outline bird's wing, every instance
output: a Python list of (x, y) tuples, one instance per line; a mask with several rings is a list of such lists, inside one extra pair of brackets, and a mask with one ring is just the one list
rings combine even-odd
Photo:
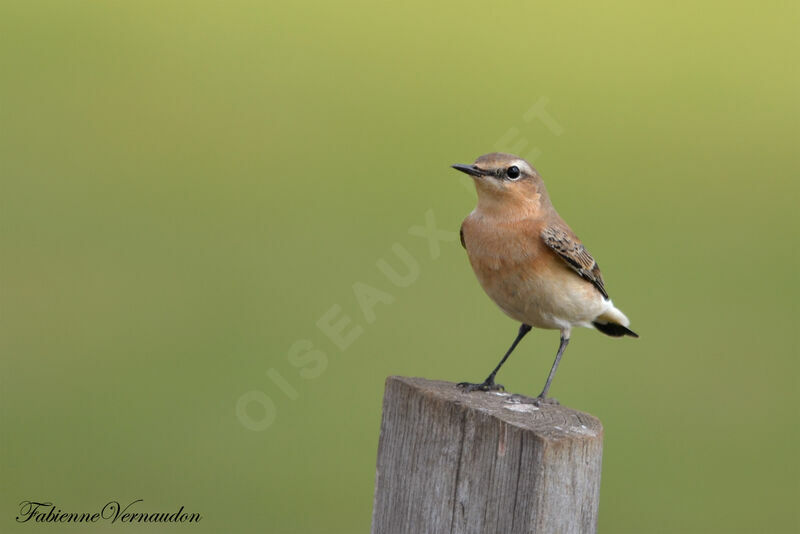
[(572, 232), (558, 225), (545, 226), (541, 233), (541, 237), (546, 245), (562, 258), (579, 276), (593, 284), (605, 299), (609, 298), (604, 286), (604, 282), (598, 264)]

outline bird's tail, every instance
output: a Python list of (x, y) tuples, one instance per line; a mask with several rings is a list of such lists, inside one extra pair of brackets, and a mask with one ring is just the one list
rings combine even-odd
[(609, 308), (595, 319), (592, 324), (596, 329), (605, 334), (614, 337), (630, 336), (636, 338), (640, 336), (628, 328), (630, 322), (626, 316), (619, 310), (612, 305), (609, 300)]

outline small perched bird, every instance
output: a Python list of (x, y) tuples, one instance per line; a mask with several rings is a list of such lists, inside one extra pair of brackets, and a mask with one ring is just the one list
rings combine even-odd
[(594, 328), (605, 334), (615, 337), (638, 335), (628, 328), (630, 320), (610, 301), (598, 264), (553, 207), (541, 176), (527, 161), (516, 156), (502, 153), (492, 153), (481, 156), (471, 165), (456, 164), (451, 167), (472, 176), (478, 193), (477, 206), (462, 223), (460, 235), (473, 269), (482, 287), (499, 308), (513, 319), (522, 323), (515, 339), (497, 366), (481, 384), (463, 382), (458, 385), (468, 391), (488, 391), (502, 389), (502, 385), (494, 383), (496, 374), (520, 341), (533, 327), (561, 330), (560, 345), (550, 372), (536, 403), (546, 402), (549, 389), (570, 337), (571, 329), (576, 326)]

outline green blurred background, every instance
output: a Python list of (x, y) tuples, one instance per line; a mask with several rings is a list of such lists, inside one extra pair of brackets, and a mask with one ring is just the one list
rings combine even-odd
[[(67, 511), (96, 510), (109, 500), (145, 499), (142, 511), (171, 511), (182, 505), (205, 516), (192, 532), (366, 532), (369, 528), (384, 376), (398, 374), (460, 381), (481, 379), (497, 361), (518, 328), (482, 292), (457, 241), (441, 241), (438, 255), (408, 228), (424, 225), (429, 210), (439, 230), (456, 232), (476, 197), (448, 166), (499, 149), (534, 158), (558, 209), (599, 260), (615, 303), (628, 314), (641, 340), (616, 340), (585, 330), (576, 332), (551, 393), (564, 403), (599, 416), (606, 430), (600, 521), (601, 532), (792, 532), (798, 529), (797, 279), (799, 95), (797, 6), (789, 2), (589, 3), (556, 2), (358, 3), (3, 1), (0, 5), (0, 407), (2, 434), (0, 532), (24, 532), (33, 526), (14, 523), (22, 499), (51, 500)], [(538, 393), (557, 347), (557, 332), (534, 331), (498, 378), (512, 392)], [(403, 246), (419, 264), (419, 277), (405, 289), (392, 286), (375, 264), (381, 257), (401, 269), (392, 245)], [(316, 325), (334, 305), (364, 331), (342, 351)], [(353, 283), (365, 283), (392, 295), (368, 323), (352, 293)], [(288, 356), (298, 339), (325, 353), (327, 365), (302, 372)], [(275, 406), (272, 414), (255, 401), (237, 415), (237, 401), (252, 390)], [(271, 424), (263, 432), (247, 429), (242, 417)], [(128, 530), (155, 533), (175, 527), (144, 525)], [(538, 103), (551, 117), (543, 120), (526, 113)]]

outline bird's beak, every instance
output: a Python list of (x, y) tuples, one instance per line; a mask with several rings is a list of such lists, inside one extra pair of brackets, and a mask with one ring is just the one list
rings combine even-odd
[(471, 176), (478, 177), (488, 174), (487, 172), (479, 168), (475, 165), (454, 164), (450, 166), (455, 169), (465, 173)]

